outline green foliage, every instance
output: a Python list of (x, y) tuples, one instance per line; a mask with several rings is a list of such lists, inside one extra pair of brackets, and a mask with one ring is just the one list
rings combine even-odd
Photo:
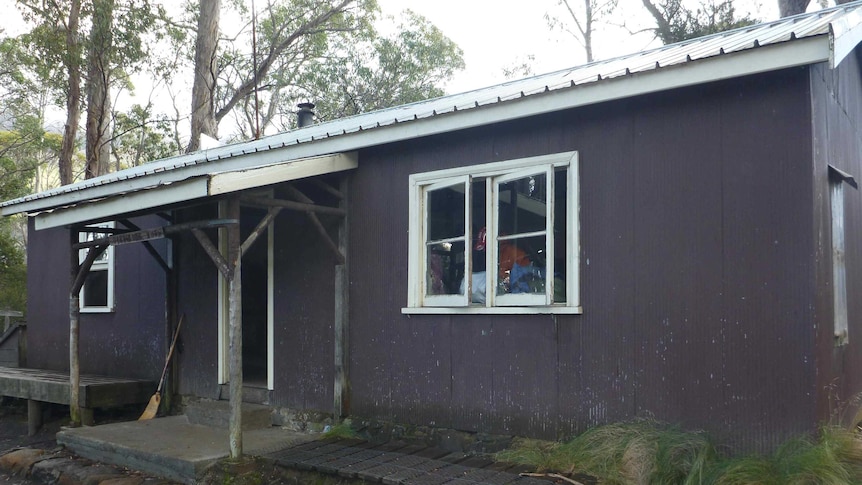
[(825, 427), (817, 440), (799, 438), (788, 441), (772, 455), (731, 457), (722, 456), (703, 433), (692, 433), (651, 421), (637, 421), (630, 423), (615, 424), (594, 428), (566, 443), (553, 443), (522, 439), (511, 449), (499, 454), (496, 459), (535, 466), (539, 470), (566, 473), (575, 471), (601, 477), (602, 483), (622, 485), (658, 484), (711, 485), (832, 485), (862, 483), (862, 440), (852, 432), (839, 427)]
[(691, 8), (684, 4), (683, 0), (662, 0), (655, 5), (648, 0), (643, 0), (646, 7), (656, 22), (656, 26), (653, 30), (656, 36), (665, 44), (669, 44), (755, 24), (758, 20), (747, 15), (739, 17), (733, 0), (703, 0), (696, 8)]
[(318, 119), (329, 120), (427, 99), (444, 95), (442, 85), (458, 71), (464, 69), (463, 51), (435, 26), (422, 16), (408, 10), (402, 13), (402, 17), (391, 35), (377, 37), (368, 42), (348, 43), (312, 64), (307, 73), (300, 81), (302, 88), (301, 96), (316, 103)]
[(359, 436), (352, 427), (352, 423), (350, 419), (346, 419), (340, 423), (330, 427), (329, 430), (324, 433), (324, 438), (330, 438), (349, 439), (356, 438)]
[(133, 167), (147, 162), (164, 158), (178, 154), (182, 148), (171, 143), (172, 127), (171, 121), (164, 118), (155, 116), (152, 112), (152, 106), (145, 107), (135, 104), (126, 113), (115, 113), (114, 124), (114, 138), (112, 142), (112, 156), (117, 170)]

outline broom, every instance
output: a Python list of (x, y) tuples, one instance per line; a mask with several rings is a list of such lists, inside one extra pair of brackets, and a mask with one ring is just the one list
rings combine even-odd
[(184, 317), (184, 313), (180, 318), (177, 328), (175, 331), (163, 371), (156, 391), (150, 399), (148, 404), (144, 411), (138, 420), (148, 420), (154, 418), (157, 413), (161, 400), (161, 392), (164, 382), (170, 361), (180, 330)]

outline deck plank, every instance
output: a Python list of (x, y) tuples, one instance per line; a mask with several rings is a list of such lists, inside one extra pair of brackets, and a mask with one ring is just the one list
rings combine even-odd
[[(39, 369), (0, 367), (0, 395), (65, 405), (69, 405), (69, 376), (68, 372)], [(155, 390), (156, 382), (146, 380), (86, 374), (80, 376), (81, 389), (79, 401), (79, 405), (85, 408), (95, 408), (121, 406), (121, 405), (146, 402)]]

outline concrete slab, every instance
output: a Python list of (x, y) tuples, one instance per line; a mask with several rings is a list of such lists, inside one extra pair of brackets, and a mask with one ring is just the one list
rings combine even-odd
[[(107, 424), (101, 426), (64, 429), (57, 434), (57, 442), (65, 446), (78, 455), (95, 461), (124, 466), (151, 474), (190, 484), (195, 483), (207, 466), (229, 455), (228, 430), (190, 424), (185, 416), (175, 416), (143, 421)], [(319, 435), (294, 432), (275, 427), (243, 431), (243, 453), (251, 455), (265, 455), (300, 443), (317, 439)]]

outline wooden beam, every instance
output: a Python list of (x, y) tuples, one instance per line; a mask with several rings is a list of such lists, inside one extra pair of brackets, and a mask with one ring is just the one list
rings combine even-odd
[(333, 240), (325, 228), (315, 214), (308, 214), (311, 221), (321, 236), (324, 242), (334, 255), (337, 265), (345, 265), (346, 259), (339, 247)]
[[(71, 287), (69, 303), (69, 353), (70, 375), (69, 379), (70, 407), (71, 427), (77, 427), (81, 426), (81, 410), (79, 400), (80, 376), (79, 353), (79, 326), (80, 308), (79, 291), (75, 290), (79, 276), (79, 255), (78, 250), (70, 249), (70, 261)], [(74, 231), (69, 231), (70, 244), (78, 241), (78, 233)], [(91, 253), (95, 255), (95, 251), (89, 251), (88, 259)]]
[(344, 193), (328, 184), (317, 178), (309, 179), (309, 182), (338, 199), (338, 200), (342, 200), (344, 197)]
[(196, 221), (165, 226), (149, 229), (135, 231), (118, 234), (83, 242), (73, 244), (73, 249), (80, 249), (97, 246), (104, 244), (117, 245), (121, 245), (147, 241), (162, 238), (180, 233), (188, 230), (197, 229), (221, 227), (239, 223), (237, 219), (215, 219), (217, 220)]
[(75, 270), (76, 274), (74, 277), (71, 289), (71, 293), (75, 294), (79, 293), (94, 262), (108, 247), (108, 245), (103, 245), (90, 248), (84, 261), (78, 265), (77, 262), (78, 250), (73, 249), (73, 252), (76, 258)]
[(194, 227), (191, 231), (203, 248), (206, 253), (211, 259), (219, 271), (226, 280), (232, 279), (233, 271), (230, 264), (224, 258), (219, 251), (202, 230)]
[[(230, 410), (229, 427), (229, 446), (231, 458), (236, 459), (242, 456), (243, 451), (242, 428), (242, 394), (243, 390), (242, 353), (242, 313), (240, 224), (228, 226), (228, 261), (232, 268), (232, 274), (229, 280), (229, 358), (229, 406)], [(238, 197), (233, 197), (227, 201), (227, 216), (239, 220), (240, 216), (240, 202)]]
[[(335, 356), (334, 379), (334, 415), (336, 419), (349, 414), (350, 391), (349, 386), (349, 280), (349, 261), (345, 258), (344, 263), (335, 267), (335, 295), (334, 308), (335, 312), (334, 329)], [(348, 252), (349, 235), (348, 231), (350, 222), (349, 211), (345, 217), (340, 221), (337, 238), (339, 253), (346, 256)], [(348, 174), (341, 177), (340, 190), (345, 196), (338, 204), (346, 212), (348, 208), (348, 200), (347, 196), (349, 187)]]
[(269, 228), (274, 219), (281, 210), (283, 208), (277, 207), (271, 207), (268, 211), (267, 215), (260, 221), (253, 231), (242, 244), (240, 248), (240, 255), (244, 254), (265, 230)]
[[(336, 258), (336, 264), (340, 265), (345, 263), (345, 257), (318, 218), (316, 213), (310, 212), (306, 212), (307, 215), (321, 236)], [(308, 197), (301, 191), (291, 184), (290, 184), (285, 187), (288, 193), (299, 200), (301, 202), (307, 204), (314, 204), (314, 201)], [(339, 208), (346, 210), (343, 206)]]
[(343, 209), (316, 205), (284, 200), (259, 197), (250, 197), (241, 199), (243, 203), (249, 205), (263, 207), (281, 207), (290, 210), (305, 212), (313, 212), (323, 214), (334, 215), (343, 217), (346, 213)]
[[(152, 245), (149, 240), (141, 241), (147, 251), (156, 261), (167, 275), (171, 272), (171, 269), (167, 262), (164, 259)], [(140, 227), (139, 227), (127, 219), (124, 219), (119, 221), (129, 228), (135, 231), (140, 231)]]

